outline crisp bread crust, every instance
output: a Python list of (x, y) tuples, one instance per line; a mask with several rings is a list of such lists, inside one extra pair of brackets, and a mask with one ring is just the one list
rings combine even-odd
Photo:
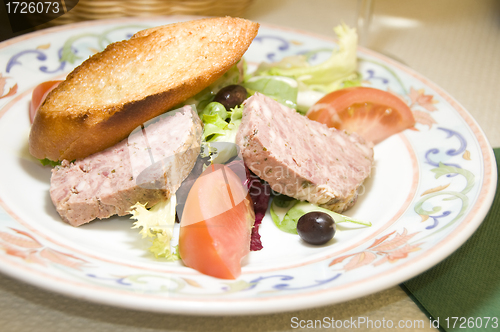
[(71, 160), (83, 158), (112, 146), (126, 137), (133, 130), (141, 124), (163, 113), (199, 92), (219, 78), (242, 57), (257, 34), (259, 24), (239, 18), (220, 17), (177, 23), (140, 31), (128, 40), (117, 42), (110, 45), (102, 52), (91, 57), (70, 73), (66, 79), (48, 95), (36, 115), (30, 132), (29, 145), (30, 152), (35, 158), (55, 160)]

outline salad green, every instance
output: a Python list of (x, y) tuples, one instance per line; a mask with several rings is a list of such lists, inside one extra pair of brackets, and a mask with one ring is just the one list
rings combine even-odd
[(40, 163), (44, 166), (48, 166), (53, 167), (60, 165), (61, 165), (61, 161), (53, 161), (47, 158), (43, 159), (39, 159)]
[(180, 260), (177, 249), (172, 248), (171, 243), (175, 221), (176, 199), (175, 194), (169, 199), (158, 203), (148, 210), (145, 204), (136, 203), (131, 209), (131, 218), (136, 220), (133, 225), (133, 229), (140, 228), (139, 232), (143, 238), (149, 237), (152, 244), (149, 249), (155, 256), (156, 258), (163, 257), (170, 261)]
[(270, 209), (270, 213), (273, 221), (278, 228), (283, 231), (288, 233), (297, 234), (297, 223), (301, 216), (314, 211), (323, 212), (329, 215), (334, 219), (335, 223), (348, 222), (370, 227), (371, 223), (358, 220), (332, 211), (304, 201), (299, 201), (284, 195), (278, 195), (273, 198)]
[(339, 49), (333, 51), (329, 59), (322, 63), (315, 65), (310, 64), (306, 56), (302, 55), (287, 57), (280, 61), (272, 64), (264, 63), (260, 64), (254, 75), (261, 75), (282, 76), (294, 78), (298, 83), (306, 89), (315, 90), (327, 93), (348, 85), (359, 85), (360, 76), (356, 73), (357, 65), (357, 35), (355, 29), (351, 28), (344, 24), (333, 28), (339, 40)]
[(209, 112), (217, 106), (211, 106), (214, 104), (222, 105), (216, 102), (212, 102), (200, 113), (202, 114), (201, 118), (204, 125), (204, 129), (202, 139), (207, 142), (228, 142), (235, 143), (236, 133), (241, 122), (243, 106), (239, 106), (225, 113), (225, 118), (221, 117), (224, 113), (215, 111)]
[(243, 85), (252, 96), (255, 92), (259, 92), (293, 109), (297, 109), (298, 86), (297, 82), (292, 78), (281, 76), (253, 76), (245, 81)]

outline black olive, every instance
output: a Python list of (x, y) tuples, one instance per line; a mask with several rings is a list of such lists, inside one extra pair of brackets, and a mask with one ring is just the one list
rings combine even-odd
[(230, 85), (225, 87), (218, 91), (218, 92), (215, 96), (213, 101), (217, 102), (223, 105), (229, 111), (230, 109), (242, 104), (245, 99), (246, 101), (247, 95), (247, 90), (243, 86), (239, 85)]
[(336, 231), (336, 225), (332, 217), (327, 214), (322, 212), (314, 211), (306, 214), (299, 218), (297, 225), (297, 231), (299, 235), (305, 242), (316, 245), (324, 244), (325, 243), (332, 239)]

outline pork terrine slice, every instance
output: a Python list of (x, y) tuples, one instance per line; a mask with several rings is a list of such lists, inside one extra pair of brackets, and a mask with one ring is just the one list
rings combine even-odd
[(370, 174), (373, 162), (373, 150), (372, 145), (356, 134), (334, 129), (310, 119), (264, 95), (257, 93), (244, 102), (243, 118), (236, 137), (236, 143), (240, 146), (245, 164), (256, 175), (269, 183), (273, 191), (301, 200), (313, 203), (336, 212), (345, 211), (355, 203), (358, 193), (358, 189)]
[(108, 218), (113, 215), (127, 215), (132, 205), (138, 202), (150, 206), (172, 196), (191, 171), (199, 154), (202, 131), (201, 122), (195, 110), (188, 105), (178, 110), (169, 112), (152, 120), (136, 130), (126, 139), (114, 146), (83, 159), (70, 162), (66, 160), (52, 170), (50, 196), (61, 218), (73, 226), (78, 226), (96, 219)]

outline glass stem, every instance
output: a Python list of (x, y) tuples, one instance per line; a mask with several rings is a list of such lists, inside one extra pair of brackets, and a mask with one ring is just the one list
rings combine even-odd
[(371, 20), (373, 12), (373, 6), (374, 0), (358, 0), (358, 6), (357, 29), (359, 41), (359, 45), (366, 47), (368, 42), (368, 33)]

